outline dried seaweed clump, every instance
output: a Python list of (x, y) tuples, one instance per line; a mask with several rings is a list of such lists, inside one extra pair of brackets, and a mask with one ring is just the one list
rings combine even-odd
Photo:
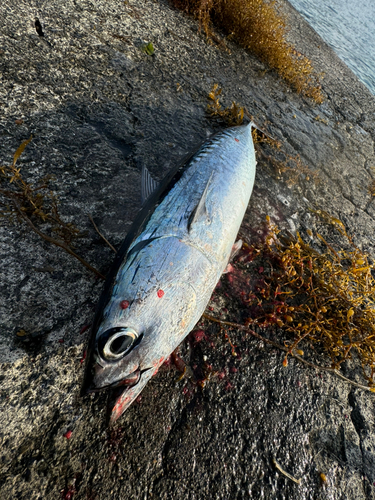
[(0, 165), (0, 217), (13, 222), (18, 221), (24, 222), (39, 236), (50, 243), (58, 246), (77, 259), (86, 267), (102, 278), (105, 277), (73, 251), (74, 240), (81, 235), (75, 224), (64, 222), (59, 213), (57, 199), (49, 187), (51, 176), (47, 176), (41, 179), (34, 184), (24, 179), (20, 168), (16, 166), (17, 161), (32, 138), (31, 136), (28, 140), (23, 141), (15, 153), (12, 165)]
[[(342, 363), (351, 358), (361, 361), (364, 376), (370, 388), (375, 391), (375, 280), (373, 274), (374, 264), (367, 255), (354, 245), (352, 238), (348, 235), (342, 222), (322, 211), (317, 211), (318, 215), (340, 232), (344, 248), (335, 248), (319, 234), (314, 235), (309, 231), (310, 238), (314, 238), (317, 245), (315, 249), (304, 241), (298, 232), (296, 238), (289, 234), (282, 236), (276, 226), (271, 224), (268, 217), (268, 234), (264, 244), (256, 248), (248, 246), (248, 251), (258, 255), (253, 264), (261, 261), (261, 278), (246, 299), (251, 311), (251, 316), (247, 321), (248, 325), (272, 326), (276, 325), (284, 330), (292, 340), (286, 341), (289, 354), (298, 354), (297, 346), (304, 341), (315, 347), (319, 346), (330, 356), (333, 369), (339, 369)], [(283, 363), (287, 364), (287, 356)]]
[(279, 75), (295, 88), (297, 92), (310, 97), (318, 103), (323, 101), (321, 89), (317, 78), (314, 74), (311, 62), (308, 58), (296, 50), (286, 39), (288, 30), (286, 17), (277, 8), (275, 1), (261, 0), (171, 0), (173, 5), (197, 17), (208, 37), (213, 36), (210, 27), (212, 23), (229, 35), (234, 37), (241, 45), (256, 55), (264, 62), (277, 71)]
[(243, 121), (245, 109), (233, 101), (231, 106), (223, 109), (219, 101), (220, 96), (222, 89), (215, 83), (212, 89), (208, 96), (209, 102), (207, 108), (207, 112), (209, 116), (223, 122), (228, 126), (232, 126), (241, 125)]
[(375, 196), (375, 180), (373, 180), (370, 184), (368, 190), (369, 193), (372, 197)]
[(268, 165), (271, 169), (272, 173), (275, 174), (278, 181), (282, 176), (289, 187), (299, 183), (301, 180), (310, 181), (317, 185), (321, 182), (318, 172), (311, 169), (310, 167), (303, 163), (299, 154), (293, 155), (288, 154), (282, 147), (282, 143), (276, 140), (264, 136), (254, 140), (258, 160), (262, 160), (262, 166)]

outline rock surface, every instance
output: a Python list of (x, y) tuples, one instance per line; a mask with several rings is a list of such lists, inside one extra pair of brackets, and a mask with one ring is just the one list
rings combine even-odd
[[(106, 237), (118, 247), (140, 207), (140, 180), (142, 164), (160, 179), (181, 157), (218, 128), (205, 115), (207, 96), (214, 82), (223, 88), (225, 106), (233, 100), (242, 104), (281, 141), (288, 154), (299, 154), (305, 164), (321, 178), (316, 185), (303, 174), (292, 187), (260, 160), (255, 187), (244, 225), (256, 234), (268, 214), (274, 222), (292, 231), (309, 221), (311, 207), (320, 208), (341, 219), (362, 249), (374, 255), (374, 203), (368, 189), (374, 177), (375, 101), (372, 95), (287, 2), (281, 1), (293, 27), (289, 37), (323, 75), (324, 103), (318, 106), (295, 93), (253, 56), (229, 41), (230, 54), (207, 43), (196, 22), (170, 7), (166, 1), (53, 0), (46, 2), (1, 2), (0, 69), (0, 122), (1, 164), (9, 164), (21, 141), (34, 136), (17, 164), (30, 179), (52, 173), (63, 217), (88, 233), (78, 243), (77, 251), (105, 274), (114, 256), (96, 234), (86, 214), (91, 214)], [(283, 354), (250, 338), (237, 340), (242, 359), (234, 358), (220, 331), (212, 334), (216, 348), (202, 347), (202, 355), (222, 365), (223, 381), (216, 377), (190, 395), (191, 386), (172, 369), (163, 369), (111, 431), (105, 426), (105, 395), (79, 399), (85, 338), (82, 327), (91, 322), (102, 283), (68, 255), (38, 238), (23, 226), (5, 223), (1, 225), (0, 426), (0, 499), (139, 499), (154, 498), (173, 499), (237, 498), (272, 499), (375, 499), (375, 396), (326, 373), (315, 372), (291, 359), (287, 370), (282, 367)], [(231, 305), (224, 295), (210, 305), (216, 315)], [(303, 479), (298, 486), (274, 467), (274, 459), (294, 477)], [(152, 42), (156, 53), (151, 57), (141, 50), (145, 42)], [(28, 333), (29, 343), (17, 341), (15, 333), (21, 329)], [(40, 20), (45, 37), (39, 37), (33, 25), (36, 15)], [(322, 484), (319, 474), (324, 473), (328, 481)]]

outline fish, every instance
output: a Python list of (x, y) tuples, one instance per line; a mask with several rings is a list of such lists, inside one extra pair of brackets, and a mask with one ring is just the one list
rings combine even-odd
[(143, 166), (141, 188), (144, 204), (116, 256), (97, 307), (87, 351), (85, 372), (81, 394), (110, 389), (116, 389), (116, 398), (110, 413), (110, 424), (114, 423), (138, 396), (149, 380), (157, 373), (159, 368), (194, 327), (202, 315), (219, 280), (234, 253), (241, 249), (242, 242), (236, 238), (253, 190), (256, 168), (256, 162), (252, 131), (254, 122), (248, 124), (229, 128), (212, 136), (197, 151), (178, 165), (159, 183), (152, 177), (147, 169)]

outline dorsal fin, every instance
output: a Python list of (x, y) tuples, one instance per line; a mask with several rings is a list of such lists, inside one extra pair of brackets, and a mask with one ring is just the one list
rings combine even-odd
[(193, 224), (203, 217), (207, 220), (209, 220), (209, 218), (206, 206), (206, 201), (208, 190), (212, 177), (213, 173), (211, 173), (210, 177), (207, 182), (206, 186), (200, 199), (198, 203), (194, 209), (191, 213), (188, 220), (188, 230), (190, 233), (191, 227), (192, 229)]
[(159, 182), (154, 179), (151, 175), (147, 168), (143, 165), (142, 170), (141, 190), (142, 204), (147, 200), (147, 199), (159, 186)]

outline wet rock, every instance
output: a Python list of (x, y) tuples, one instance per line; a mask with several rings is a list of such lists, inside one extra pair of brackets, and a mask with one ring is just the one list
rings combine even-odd
[[(105, 236), (118, 247), (141, 205), (140, 182), (142, 164), (160, 179), (181, 157), (219, 128), (206, 118), (207, 96), (214, 82), (223, 88), (224, 106), (236, 101), (247, 107), (260, 124), (268, 120), (270, 131), (291, 155), (299, 154), (306, 165), (320, 176), (320, 184), (302, 175), (292, 186), (259, 159), (255, 188), (242, 229), (256, 236), (268, 214), (280, 227), (293, 231), (312, 223), (309, 209), (316, 206), (340, 218), (362, 248), (374, 254), (374, 202), (367, 189), (374, 176), (375, 101), (371, 94), (286, 1), (281, 3), (291, 19), (291, 39), (325, 76), (323, 81), (324, 103), (318, 106), (296, 94), (264, 65), (229, 40), (230, 54), (207, 43), (196, 22), (170, 7), (165, 0), (115, 3), (101, 0), (94, 3), (55, 0), (44, 4), (38, 12), (23, 0), (16, 7), (0, 6), (4, 30), (0, 49), (1, 163), (10, 163), (20, 142), (34, 135), (17, 164), (29, 179), (51, 174), (62, 217), (77, 224), (84, 235), (77, 243), (77, 251), (105, 275), (114, 255), (96, 234), (86, 214), (91, 214)], [(203, 328), (210, 341), (202, 340), (195, 348), (206, 364), (213, 363), (221, 374), (196, 388), (169, 368), (163, 368), (112, 430), (105, 427), (106, 395), (94, 395), (83, 400), (78, 397), (83, 371), (83, 353), (88, 330), (81, 334), (83, 325), (90, 324), (102, 284), (70, 256), (41, 240), (22, 225), (1, 225), (0, 434), (0, 489), (2, 498), (56, 499), (69, 492), (76, 498), (232, 498), (301, 499), (320, 498), (353, 499), (374, 498), (374, 396), (330, 375), (301, 366), (291, 359), (287, 369), (282, 367), (283, 355), (256, 341), (233, 333), (240, 356), (234, 357), (228, 344), (212, 326)], [(227, 297), (219, 294), (215, 313), (225, 309), (226, 318), (236, 314)], [(274, 468), (273, 458), (295, 478), (302, 478), (299, 487)], [(155, 51), (153, 57), (140, 50), (140, 41), (152, 42)], [(23, 329), (34, 343), (31, 350), (15, 334)], [(43, 28), (43, 38), (35, 32), (35, 15)], [(72, 428), (70, 440), (63, 435)]]

